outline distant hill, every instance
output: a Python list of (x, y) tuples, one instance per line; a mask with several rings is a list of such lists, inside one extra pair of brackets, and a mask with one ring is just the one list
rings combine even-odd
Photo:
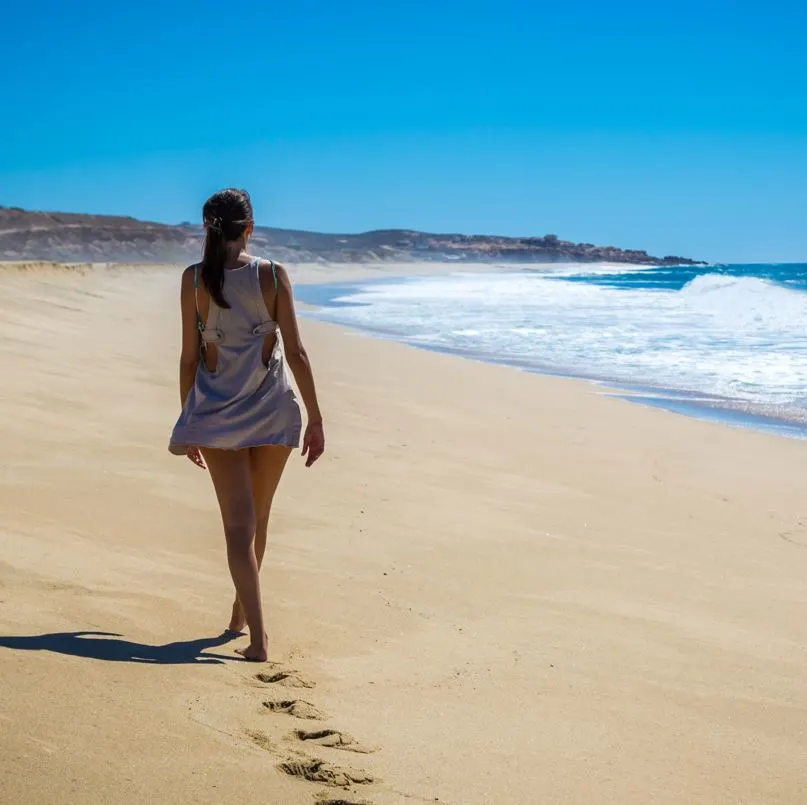
[[(256, 226), (252, 241), (254, 250), (288, 262), (330, 262), (353, 263), (386, 261), (394, 262), (447, 261), (485, 262), (609, 262), (654, 265), (695, 264), (693, 260), (676, 256), (653, 257), (642, 251), (564, 241), (552, 234), (541, 237), (504, 237), (488, 235), (435, 234), (408, 230), (379, 230), (356, 234), (330, 234)], [(173, 225), (146, 222), (127, 217), (28, 211), (17, 208), (0, 207), (0, 260), (41, 260), (67, 262), (191, 263), (199, 259), (203, 235), (202, 226), (188, 223)]]

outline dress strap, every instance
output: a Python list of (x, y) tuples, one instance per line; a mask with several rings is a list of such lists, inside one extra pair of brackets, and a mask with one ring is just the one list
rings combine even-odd
[(270, 260), (274, 283), (275, 292), (274, 309), (272, 316), (274, 321), (277, 322), (278, 302), (278, 281), (276, 263), (272, 260)]
[[(276, 323), (277, 303), (277, 299), (275, 299), (275, 310), (274, 315), (269, 311), (264, 302), (263, 294), (260, 281), (260, 266), (261, 262), (260, 258), (256, 258), (255, 263), (255, 270), (253, 274), (255, 287), (255, 301), (258, 318), (261, 321), (267, 313), (271, 321)], [(276, 265), (274, 261), (270, 259), (269, 261), (272, 271), (275, 290), (277, 293), (278, 283)]]
[(198, 271), (199, 267), (198, 264), (194, 266), (194, 289), (196, 310), (197, 328), (201, 334), (205, 328), (201, 318), (199, 306), (198, 291)]
[(262, 322), (266, 316), (261, 312), (264, 307), (262, 303), (262, 292), (260, 278), (260, 258), (256, 258), (249, 264), (254, 266), (254, 270), (251, 272), (252, 276), (253, 292), (253, 298), (257, 320)]

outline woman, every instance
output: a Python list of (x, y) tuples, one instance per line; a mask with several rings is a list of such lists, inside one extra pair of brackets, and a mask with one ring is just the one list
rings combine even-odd
[(308, 422), (303, 440), (303, 454), (309, 467), (324, 453), (324, 432), (311, 367), (300, 339), (289, 278), (284, 268), (272, 261), (249, 256), (245, 251), (253, 229), (252, 206), (247, 192), (229, 188), (211, 196), (202, 208), (206, 236), (202, 263), (185, 269), (181, 283), (182, 349), (180, 364), (180, 393), (183, 410), (171, 436), (169, 451), (186, 456), (197, 466), (210, 472), (220, 507), (230, 569), (236, 592), (229, 629), (238, 632), (248, 625), (251, 644), (240, 653), (251, 661), (267, 661), (268, 649), (260, 593), (259, 570), (265, 550), (272, 499), (291, 451), (299, 445), (301, 422), (299, 406), (284, 365), (284, 351), (305, 405)]

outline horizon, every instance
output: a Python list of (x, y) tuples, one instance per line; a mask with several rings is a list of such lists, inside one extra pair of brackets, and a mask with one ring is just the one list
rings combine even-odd
[[(334, 7), (313, 1), (270, 10), (258, 3), (242, 3), (237, 19), (271, 38), (242, 45), (237, 59), (203, 57), (220, 51), (220, 27), (209, 23), (221, 7), (205, 0), (120, 8), (89, 0), (68, 9), (37, 1), (7, 11), (8, 29), (16, 32), (0, 71), (0, 106), (4, 111), (4, 148), (0, 154), (0, 204), (31, 210), (126, 216), (166, 224), (197, 221), (206, 196), (225, 185), (248, 188), (261, 226), (341, 235), (398, 228), (421, 232), (533, 237), (554, 233), (563, 240), (685, 256), (714, 263), (791, 263), (807, 261), (807, 109), (803, 91), (807, 62), (798, 34), (807, 24), (807, 8), (788, 0), (773, 0), (761, 14), (749, 3), (683, 1), (673, 9), (648, 8), (637, 0), (618, 0), (608, 6), (588, 0), (563, 8), (536, 8), (523, 2), (446, 4), (435, 10), (422, 0), (383, 9), (359, 0)], [(43, 126), (43, 113), (58, 124)]]
[[(409, 232), (426, 235), (476, 237), (495, 237), (507, 239), (541, 238), (554, 233), (504, 235), (497, 232), (464, 232), (460, 231), (442, 232), (414, 229), (410, 227), (398, 227), (349, 231), (308, 230), (297, 227), (281, 227), (255, 221), (255, 227), (261, 229), (272, 229), (293, 232), (331, 236), (355, 236), (387, 231), (392, 232)], [(27, 209), (12, 205), (0, 204), (0, 210), (5, 209), (37, 214), (62, 215), (85, 215), (93, 217), (120, 217), (129, 218), (144, 224), (154, 224), (171, 227), (193, 226), (202, 229), (202, 224), (189, 221), (166, 221), (143, 219), (128, 215), (112, 215), (104, 213), (70, 210)], [(654, 254), (647, 250), (649, 257), (664, 259), (673, 256), (696, 261), (708, 266), (734, 265), (738, 266), (759, 264), (768, 265), (807, 265), (807, 260), (754, 261), (718, 260), (714, 261), (702, 260), (696, 255), (681, 254), (671, 255)], [(592, 244), (601, 247), (612, 247), (623, 250), (643, 251), (642, 245)], [(568, 241), (558, 234), (559, 241), (576, 244), (586, 241)], [(446, 264), (457, 265), (456, 260), (447, 260)], [(535, 265), (545, 265), (540, 262)]]

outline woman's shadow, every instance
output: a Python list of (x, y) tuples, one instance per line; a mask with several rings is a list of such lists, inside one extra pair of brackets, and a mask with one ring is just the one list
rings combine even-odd
[(225, 661), (242, 659), (237, 655), (229, 656), (202, 652), (206, 649), (222, 646), (241, 635), (234, 632), (226, 631), (215, 637), (153, 645), (139, 643), (123, 640), (119, 634), (88, 631), (81, 631), (25, 636), (0, 636), (0, 647), (19, 650), (34, 651), (42, 650), (74, 656), (107, 661), (158, 664), (220, 664)]

